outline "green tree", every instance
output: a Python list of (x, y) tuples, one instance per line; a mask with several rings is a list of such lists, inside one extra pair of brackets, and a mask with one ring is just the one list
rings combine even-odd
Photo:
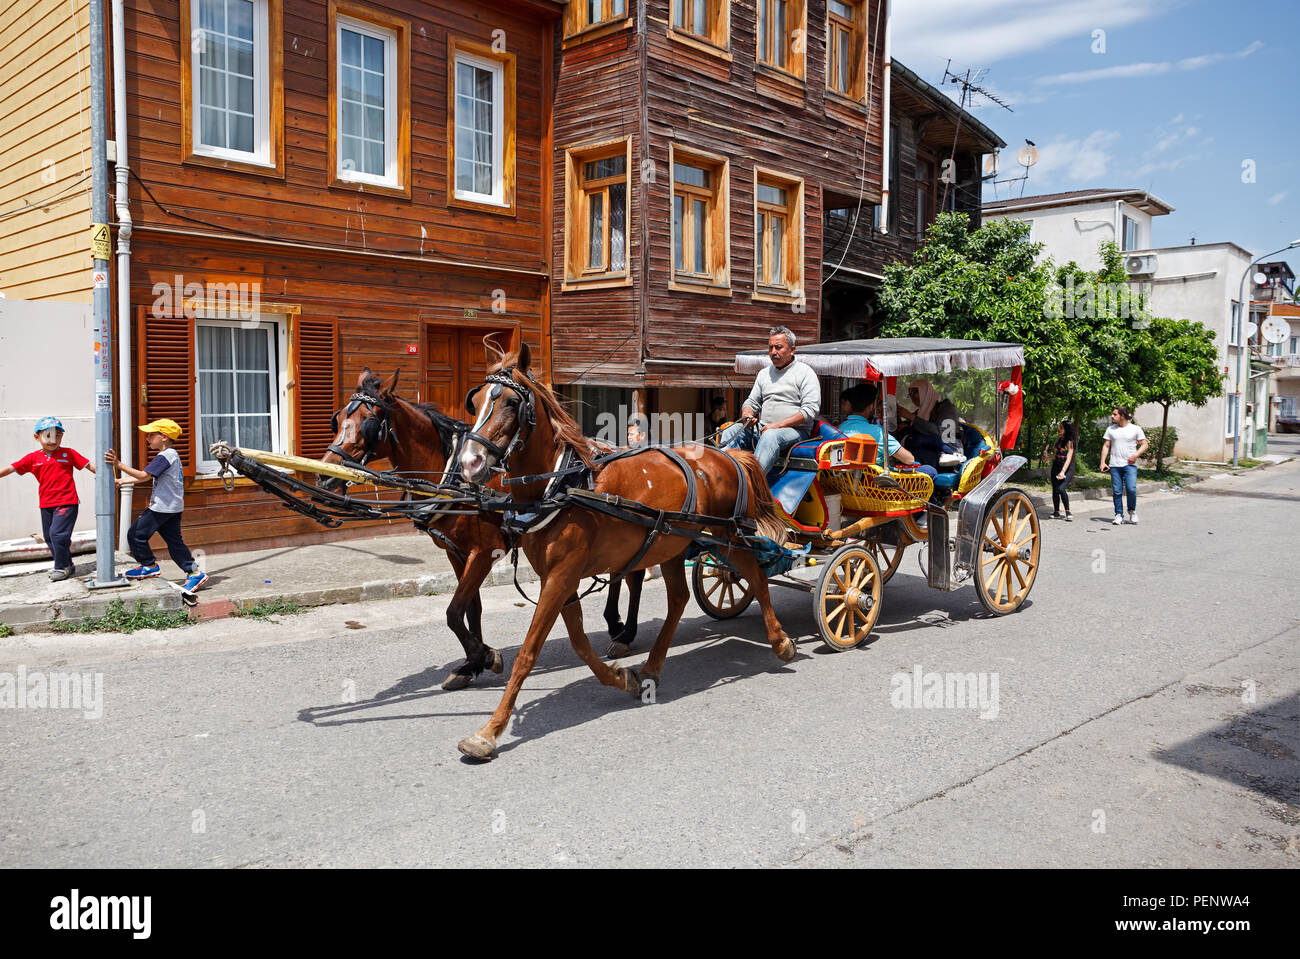
[[(1221, 391), (1222, 374), (1219, 368), (1214, 333), (1199, 322), (1152, 317), (1142, 331), (1143, 335), (1133, 355), (1140, 380), (1134, 401), (1141, 403), (1158, 403), (1162, 408), (1162, 437), (1168, 425), (1169, 408), (1176, 403), (1188, 403), (1196, 407), (1203, 406)], [(1164, 441), (1157, 448), (1157, 472), (1163, 472)]]

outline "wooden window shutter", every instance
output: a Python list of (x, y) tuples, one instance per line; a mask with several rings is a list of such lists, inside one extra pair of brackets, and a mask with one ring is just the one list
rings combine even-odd
[[(185, 475), (194, 475), (196, 462), (195, 455), (197, 422), (194, 414), (195, 370), (194, 321), (182, 315), (158, 314), (153, 308), (138, 307), (135, 333), (137, 392), (137, 427), (160, 418), (173, 419), (182, 429), (182, 434), (175, 444)], [(137, 464), (147, 464), (154, 454), (148, 449), (144, 434), (136, 430)]]
[(333, 318), (300, 318), (297, 322), (294, 378), (296, 395), (295, 410), (295, 435), (298, 455), (319, 460), (335, 438), (329, 427), (331, 418), (339, 405), (337, 338), (337, 320)]

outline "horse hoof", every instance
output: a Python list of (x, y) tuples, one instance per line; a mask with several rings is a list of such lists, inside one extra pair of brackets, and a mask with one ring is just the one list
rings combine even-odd
[(489, 647), (491, 654), (491, 660), (488, 664), (488, 667), (491, 672), (498, 674), (502, 673), (504, 668), (504, 661), (500, 651)]
[(615, 640), (609, 644), (606, 653), (606, 658), (611, 659), (618, 659), (630, 655), (631, 649), (629, 645), (620, 641)]
[(783, 662), (790, 662), (796, 657), (796, 647), (792, 640), (787, 637), (777, 649), (778, 658)]
[(625, 690), (635, 698), (640, 698), (641, 692), (641, 683), (640, 678), (635, 670), (628, 668), (620, 668), (617, 672)]
[(441, 686), (442, 689), (448, 691), (455, 691), (463, 689), (467, 687), (471, 684), (473, 677), (471, 673), (467, 672), (453, 672), (446, 677)]
[(480, 761), (487, 761), (493, 759), (496, 749), (495, 744), (477, 733), (460, 741), (458, 748), (461, 753), (468, 758)]

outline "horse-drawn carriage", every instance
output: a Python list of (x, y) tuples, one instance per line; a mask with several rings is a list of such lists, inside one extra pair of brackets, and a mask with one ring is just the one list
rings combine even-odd
[[(1034, 583), (1040, 558), (1039, 520), (1025, 492), (1003, 485), (1026, 460), (1002, 452), (1015, 446), (1022, 402), (1019, 386), (1024, 349), (1014, 344), (951, 340), (899, 338), (820, 344), (800, 349), (798, 357), (820, 375), (877, 382), (892, 396), (897, 377), (981, 370), (1010, 369), (1010, 377), (996, 388), (995, 414), (1000, 441), (974, 423), (962, 423), (960, 460), (932, 477), (914, 468), (889, 463), (872, 435), (847, 436), (823, 421), (813, 437), (788, 450), (770, 481), (792, 539), (806, 548), (790, 571), (768, 582), (812, 593), (819, 635), (832, 650), (846, 650), (865, 642), (880, 615), (883, 585), (895, 574), (909, 545), (923, 545), (928, 586), (947, 591), (972, 582), (982, 605), (994, 616), (1015, 612), (1025, 601)], [(709, 616), (722, 619), (739, 615), (751, 603), (754, 594), (722, 557), (708, 552), (697, 558), (691, 580), (696, 601)], [(756, 373), (767, 360), (760, 350), (736, 355), (737, 373)]]
[[(833, 649), (849, 649), (866, 641), (880, 614), (883, 584), (896, 572), (908, 544), (925, 543), (928, 585), (945, 591), (973, 581), (984, 606), (995, 615), (1012, 612), (1023, 604), (1035, 580), (1040, 552), (1038, 519), (1025, 493), (1002, 485), (1026, 460), (1002, 453), (1013, 446), (1020, 419), (1019, 375), (1024, 351), (1014, 344), (899, 339), (829, 344), (805, 348), (798, 355), (822, 375), (881, 381), (891, 395), (898, 375), (1012, 368), (1010, 379), (998, 387), (995, 420), (1005, 420), (998, 443), (975, 424), (966, 427), (961, 465), (935, 477), (888, 465), (870, 436), (845, 436), (819, 423), (817, 436), (792, 448), (770, 487), (753, 455), (692, 444), (679, 448), (597, 450), (546, 386), (532, 378), (528, 348), (507, 356), (465, 400), (476, 422), (468, 427), (430, 406), (409, 403), (396, 395), (396, 373), (385, 385), (365, 371), (346, 407), (335, 416), (336, 438), (326, 464), (215, 445), (212, 455), (281, 498), (285, 505), (330, 526), (347, 519), (407, 516), (447, 551), (460, 582), (447, 621), (465, 648), (467, 659), (443, 687), (460, 689), (485, 669), (502, 670), (503, 657), (483, 641), (477, 590), (502, 549), (525, 553), (542, 582), (532, 622), (516, 657), (502, 702), (487, 724), (459, 744), (463, 754), (480, 760), (493, 756), (518, 692), (556, 618), (563, 617), (572, 645), (600, 681), (643, 698), (654, 689), (687, 598), (686, 557), (694, 554), (694, 594), (704, 611), (721, 619), (740, 614), (754, 598), (762, 606), (768, 643), (784, 663), (797, 654), (772, 610), (766, 584), (773, 582), (811, 592), (821, 638)], [(613, 583), (653, 566), (662, 568), (669, 608), (647, 661), (638, 669), (606, 664), (594, 653), (582, 627), (579, 581), (606, 573)], [(345, 482), (402, 490), (403, 500), (362, 500), (348, 495)], [(737, 356), (738, 372), (755, 372), (766, 359), (757, 353)], [(362, 464), (387, 457), (398, 469), (377, 473)], [(288, 469), (329, 477), (315, 485), (289, 476)], [(950, 511), (956, 510), (955, 537), (950, 541)]]

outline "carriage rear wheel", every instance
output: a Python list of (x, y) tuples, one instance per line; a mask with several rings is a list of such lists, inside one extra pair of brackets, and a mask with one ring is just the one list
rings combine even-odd
[(1028, 496), (1020, 490), (1008, 489), (999, 494), (986, 510), (980, 551), (977, 562), (977, 589), (980, 601), (987, 611), (995, 615), (1006, 615), (1018, 609), (1026, 599), (1034, 583), (1039, 565), (1041, 542), (1038, 516)]
[(868, 541), (867, 546), (871, 551), (879, 569), (883, 583), (887, 583), (900, 566), (905, 550), (905, 546), (873, 541)]
[(870, 549), (862, 546), (851, 545), (842, 548), (833, 555), (823, 572), (814, 593), (814, 609), (821, 638), (830, 649), (837, 651), (852, 649), (866, 641), (880, 614), (883, 579), (880, 569)]
[(697, 604), (710, 616), (716, 619), (728, 619), (740, 615), (754, 599), (753, 590), (746, 581), (712, 555), (706, 553), (697, 557), (692, 570), (692, 587)]

